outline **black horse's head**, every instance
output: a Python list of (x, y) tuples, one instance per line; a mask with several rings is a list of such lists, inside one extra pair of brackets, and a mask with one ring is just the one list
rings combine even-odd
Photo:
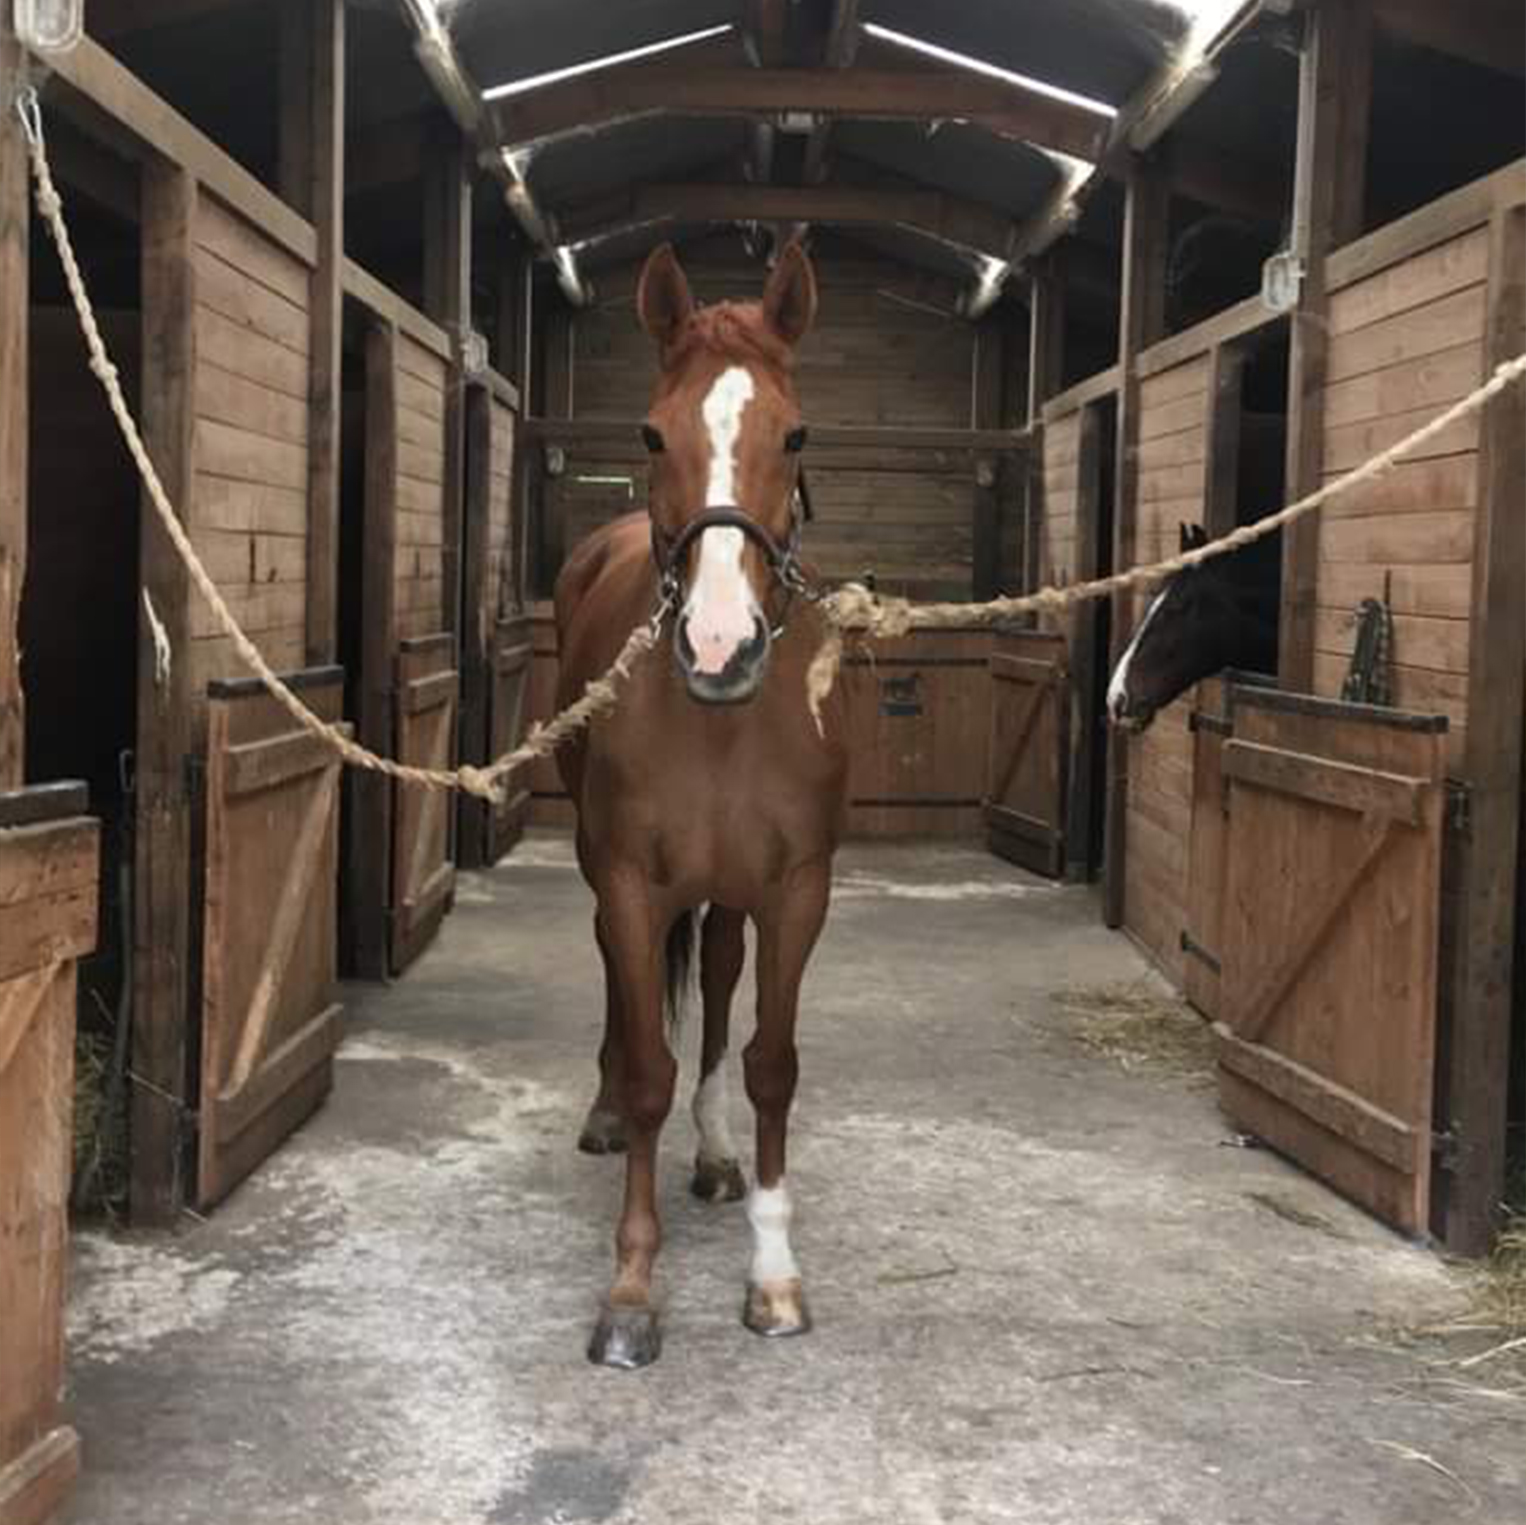
[[(1277, 546), (1264, 541), (1178, 572), (1167, 581), (1146, 610), (1113, 673), (1107, 693), (1107, 716), (1116, 725), (1137, 731), (1146, 730), (1156, 713), (1200, 680), (1230, 667), (1267, 672), (1276, 666)], [(1184, 553), (1208, 543), (1201, 526), (1181, 525), (1181, 548)]]

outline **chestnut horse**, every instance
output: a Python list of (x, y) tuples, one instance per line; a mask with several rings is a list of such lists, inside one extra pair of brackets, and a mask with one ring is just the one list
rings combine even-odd
[[(559, 703), (568, 703), (609, 666), (634, 626), (656, 617), (672, 636), (641, 659), (612, 712), (562, 751), (558, 765), (576, 807), (578, 863), (597, 900), (595, 931), (606, 974), (606, 1019), (598, 1092), (579, 1143), (588, 1152), (627, 1151), (614, 1283), (588, 1346), (593, 1362), (635, 1368), (656, 1359), (661, 1343), (651, 1281), (661, 1233), (654, 1196), (658, 1137), (673, 1100), (676, 1070), (663, 1013), (680, 993), (701, 909), (702, 1064), (693, 1108), (699, 1136), (692, 1190), (705, 1201), (746, 1199), (753, 1246), (743, 1323), (764, 1336), (803, 1333), (810, 1325), (790, 1236), (791, 1204), (785, 1181), (786, 1128), (797, 1077), (795, 1030), (800, 981), (827, 912), (832, 861), (845, 808), (846, 750), (840, 701), (827, 703), (819, 729), (807, 708), (805, 674), (823, 633), (795, 556), (800, 532), (800, 452), (806, 438), (791, 376), (794, 349), (813, 323), (817, 288), (807, 256), (793, 243), (782, 252), (760, 302), (697, 307), (671, 247), (658, 248), (644, 266), (636, 299), (641, 322), (658, 345), (661, 368), (643, 436), (651, 458), (649, 507), (597, 530), (572, 553), (555, 589), (561, 656)], [(743, 967), (745, 922), (756, 927), (757, 1030), (743, 1052), (744, 1083), (756, 1115), (756, 1182), (748, 1194), (728, 1128), (725, 1070), (730, 1002)]]

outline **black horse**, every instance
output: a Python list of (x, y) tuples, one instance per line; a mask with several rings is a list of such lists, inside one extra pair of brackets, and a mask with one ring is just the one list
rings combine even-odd
[[(1115, 668), (1107, 691), (1107, 712), (1112, 724), (1135, 731), (1145, 731), (1157, 712), (1198, 681), (1229, 668), (1255, 672), (1276, 671), (1281, 537), (1276, 534), (1172, 575), (1152, 600)], [(1181, 549), (1185, 552), (1208, 543), (1202, 526), (1182, 524)]]

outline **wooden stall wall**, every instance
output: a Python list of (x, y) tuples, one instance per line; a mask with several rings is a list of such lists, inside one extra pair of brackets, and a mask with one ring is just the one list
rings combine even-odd
[[(1459, 773), (1465, 753), (1475, 517), (1479, 501), (1479, 420), (1476, 414), (1454, 425), (1389, 474), (1338, 497), (1319, 514), (1314, 687), (1322, 695), (1338, 696), (1355, 643), (1353, 613), (1364, 598), (1387, 599), (1393, 612), (1394, 701), (1399, 708), (1449, 717), (1448, 764)], [(1326, 480), (1348, 471), (1405, 435), (1478, 385), (1483, 378), (1489, 242), (1488, 226), (1480, 226), (1389, 265), (1330, 293), (1328, 378), (1324, 403), (1323, 467)]]
[(62, 1417), (68, 1197), (72, 1162), (76, 964), (95, 944), (99, 849), (97, 824), (84, 816), (85, 789), (65, 787), (0, 793), (0, 901), (7, 909), (0, 935), (0, 1521), (5, 1525), (34, 1525), (53, 1516), (78, 1471), (79, 1439)]
[[(1192, 813), (1192, 744), (1189, 726), (1192, 698), (1190, 693), (1159, 713), (1147, 734), (1128, 739), (1128, 797), (1125, 869), (1125, 925), (1179, 985), (1184, 976), (1181, 934), (1187, 923), (1188, 848)], [(1177, 553), (1180, 523), (1203, 519), (1208, 407), (1209, 360), (1203, 355), (1144, 379), (1140, 385), (1138, 489), (1135, 532), (1135, 559), (1138, 564), (1152, 563)], [(1144, 603), (1136, 600), (1136, 619), (1143, 616)]]
[(1039, 532), (1037, 586), (1062, 585), (1076, 580), (1080, 552), (1078, 515), (1079, 501), (1079, 463), (1082, 411), (1077, 411), (1044, 423), (1042, 442), (1042, 522)]
[[(968, 429), (972, 422), (975, 328), (959, 318), (927, 310), (955, 293), (930, 291), (921, 303), (900, 299), (905, 272), (890, 262), (829, 249), (814, 261), (821, 296), (816, 326), (799, 348), (796, 378), (805, 418), (810, 425)], [(973, 461), (962, 451), (809, 445), (805, 456), (817, 518), (807, 533), (807, 554), (825, 577), (842, 578), (874, 574), (882, 590), (920, 597), (967, 598), (971, 588)], [(566, 392), (547, 413), (576, 419), (639, 420), (645, 415), (656, 370), (655, 346), (640, 326), (631, 302), (638, 266), (605, 276), (600, 285), (615, 297), (573, 320)], [(627, 445), (573, 447), (556, 490), (564, 517), (564, 546), (569, 550), (595, 526), (645, 502), (646, 456), (634, 434)], [(702, 251), (684, 262), (698, 301), (754, 296), (763, 284), (760, 267), (730, 255)], [(1004, 492), (1015, 495), (1019, 473), (1004, 473)]]
[(445, 494), (445, 396), (448, 371), (446, 362), (406, 333), (399, 332), (396, 345), (396, 517), (394, 577), (396, 635), (404, 639), (436, 634), (449, 626), (444, 579), (444, 549), (447, 521)]
[[(196, 201), (194, 377), (195, 493), (189, 516), (192, 539), (236, 617), (277, 671), (301, 668), (304, 660), (307, 588), (310, 306), (310, 269), (205, 190)], [(209, 680), (246, 675), (227, 638), (220, 633), (203, 599), (192, 599), (190, 678), (193, 702), (199, 706)]]

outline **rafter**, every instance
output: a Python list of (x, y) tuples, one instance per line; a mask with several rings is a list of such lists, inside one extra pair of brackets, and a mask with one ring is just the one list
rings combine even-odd
[(955, 70), (771, 69), (678, 67), (667, 64), (624, 66), (494, 102), (500, 140), (515, 146), (582, 130), (597, 124), (658, 111), (683, 116), (771, 117), (786, 113), (807, 113), (817, 117), (928, 121), (966, 119), (997, 133), (1088, 159), (1097, 157), (1107, 136), (1108, 119), (1101, 114), (1033, 90)]

